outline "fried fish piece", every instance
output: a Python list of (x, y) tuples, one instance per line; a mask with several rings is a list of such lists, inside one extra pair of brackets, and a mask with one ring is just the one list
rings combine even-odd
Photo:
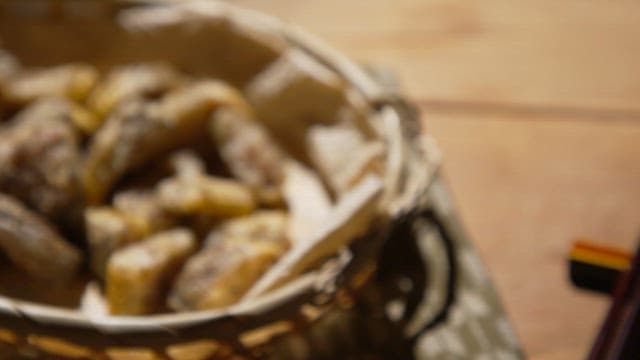
[[(128, 174), (118, 183), (117, 188), (120, 189), (134, 190), (153, 189), (161, 180), (174, 176), (191, 176), (188, 174), (203, 174), (208, 171), (208, 167), (197, 149), (189, 148), (179, 150), (157, 160), (144, 165)], [(206, 147), (204, 151), (212, 152), (211, 143), (206, 143)]]
[(110, 207), (93, 207), (87, 208), (84, 213), (86, 233), (90, 259), (90, 265), (95, 274), (104, 279), (106, 271), (106, 265), (111, 255), (119, 248), (139, 240), (143, 238), (144, 233), (137, 223), (121, 212)]
[(147, 103), (140, 101), (126, 103), (110, 116), (96, 134), (90, 144), (86, 161), (82, 173), (82, 181), (87, 198), (92, 203), (100, 202), (118, 180), (128, 171), (136, 168), (163, 154), (188, 143), (206, 130), (206, 123), (212, 111), (221, 106), (233, 106), (243, 102), (242, 97), (236, 90), (220, 82), (206, 79), (170, 92), (158, 101)]
[(98, 73), (96, 69), (90, 65), (77, 63), (79, 64), (69, 64), (52, 67), (21, 72), (9, 79), (3, 88), (3, 98), (8, 102), (14, 105), (19, 106), (27, 104), (39, 98), (53, 96), (67, 98), (71, 100), (80, 102), (85, 100), (97, 82), (98, 78)]
[(67, 99), (56, 97), (45, 97), (37, 100), (20, 112), (14, 118), (14, 122), (20, 122), (27, 119), (36, 118), (44, 119), (49, 118), (55, 118), (67, 121), (83, 134), (90, 134), (93, 128), (97, 126), (98, 120), (94, 114), (81, 105)]
[(153, 233), (173, 226), (175, 222), (173, 217), (162, 208), (156, 198), (150, 192), (129, 191), (117, 194), (114, 198), (114, 207), (91, 207), (85, 210), (85, 225), (90, 256), (90, 264), (93, 271), (100, 277), (104, 277), (107, 263), (112, 253), (118, 249), (135, 242), (139, 241)]
[(188, 260), (175, 281), (168, 299), (168, 307), (178, 311), (213, 309), (230, 305), (238, 301), (245, 293), (276, 260), (283, 252), (282, 248), (272, 242), (266, 241), (257, 241), (253, 239), (233, 236), (218, 237), (207, 246)]
[(183, 77), (173, 68), (167, 64), (161, 63), (150, 63), (148, 64), (136, 64), (117, 67), (110, 71), (102, 82), (98, 84), (87, 100), (89, 107), (100, 117), (104, 117), (119, 105), (125, 101), (135, 98), (156, 97), (173, 88), (177, 87), (183, 81)]
[[(0, 187), (0, 191), (10, 194), (22, 200), (25, 204), (50, 218), (57, 220), (66, 216), (69, 208), (74, 206), (78, 197), (75, 170), (80, 161), (79, 137), (68, 119), (71, 114), (59, 108), (63, 104), (57, 103), (53, 106), (49, 101), (45, 103), (37, 103), (20, 113), (8, 124), (0, 130)], [(47, 109), (60, 111), (46, 112)]]
[(273, 210), (261, 210), (250, 215), (227, 220), (222, 223), (214, 230), (209, 233), (205, 242), (205, 246), (214, 246), (223, 239), (229, 237), (234, 238), (249, 239), (252, 241), (259, 241), (271, 243), (282, 249), (284, 251), (289, 248), (290, 244), (287, 234), (287, 227), (289, 224), (289, 216), (285, 211)]
[(160, 201), (154, 192), (149, 190), (139, 190), (134, 189), (126, 191), (120, 192), (115, 195), (113, 201), (114, 208), (124, 214), (138, 224), (138, 228), (146, 235), (150, 234), (159, 230), (168, 228), (174, 225), (175, 221), (175, 217), (164, 209)]
[[(113, 196), (112, 206), (93, 207), (85, 212), (86, 227), (91, 251), (91, 262), (93, 270), (100, 276), (104, 276), (104, 270), (109, 256), (116, 249), (130, 243), (138, 241), (155, 232), (172, 227), (176, 224), (177, 217), (165, 209), (160, 202), (156, 192), (147, 188), (156, 185), (158, 180), (173, 174), (182, 177), (189, 177), (191, 173), (199, 175), (205, 172), (205, 166), (195, 153), (188, 150), (182, 150), (173, 154), (156, 169), (149, 174), (145, 173), (144, 176), (151, 176), (150, 180), (145, 178), (143, 184), (136, 184), (128, 190), (118, 192)], [(209, 231), (209, 226), (205, 226), (205, 231)]]
[(183, 215), (194, 215), (189, 217), (191, 226), (195, 229), (196, 234), (206, 236), (211, 227), (220, 221), (220, 217), (241, 215), (249, 211), (256, 206), (251, 204), (255, 201), (250, 199), (248, 189), (244, 185), (228, 179), (208, 176), (205, 164), (201, 158), (192, 150), (182, 150), (172, 155), (168, 162), (173, 173), (174, 177), (159, 183), (156, 189), (159, 197), (164, 205), (169, 211)]
[(162, 306), (165, 291), (169, 285), (169, 281), (181, 267), (184, 262), (196, 249), (196, 240), (189, 230), (177, 228), (156, 234), (140, 242), (128, 246), (115, 252), (109, 260), (107, 269), (106, 290), (110, 313), (114, 315), (142, 315), (151, 313)]
[(10, 196), (0, 193), (0, 247), (15, 265), (23, 270), (33, 277), (55, 281), (64, 281), (70, 279), (76, 272), (82, 260), (81, 252), (65, 241), (47, 221), (26, 208), (17, 200)]
[(283, 211), (268, 210), (257, 212), (248, 216), (227, 220), (211, 231), (205, 241), (204, 249), (195, 255), (188, 261), (175, 282), (168, 301), (170, 307), (181, 311), (214, 308), (232, 304), (237, 301), (272, 263), (290, 247), (287, 235), (288, 215)]
[(169, 164), (173, 173), (181, 177), (197, 177), (206, 173), (206, 166), (203, 160), (199, 158), (195, 152), (190, 150), (183, 150), (171, 155), (169, 159)]
[(209, 215), (219, 217), (229, 217), (245, 215), (251, 213), (257, 206), (251, 189), (245, 185), (234, 180), (202, 175), (194, 177), (175, 177), (164, 180), (159, 184), (157, 190), (161, 204), (168, 210), (176, 214), (189, 215)]
[(263, 194), (275, 193), (276, 201), (283, 178), (283, 167), (287, 157), (270, 135), (265, 127), (256, 121), (247, 113), (241, 113), (232, 108), (227, 108), (216, 112), (211, 121), (210, 131), (218, 147), (221, 158), (235, 177), (253, 188), (258, 195)]

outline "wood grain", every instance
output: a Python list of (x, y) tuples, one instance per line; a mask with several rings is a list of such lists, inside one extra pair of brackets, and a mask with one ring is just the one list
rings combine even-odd
[(355, 59), (388, 66), (399, 73), (411, 95), (417, 98), (443, 101), (522, 104), (558, 107), (640, 111), (640, 71), (638, 67), (640, 56), (640, 6), (636, 1), (628, 0), (612, 2), (571, 0), (561, 2), (550, 0), (526, 1), (492, 0), (477, 2), (446, 0), (330, 0), (317, 1), (303, 0), (235, 0), (236, 3), (273, 14), (312, 32)]

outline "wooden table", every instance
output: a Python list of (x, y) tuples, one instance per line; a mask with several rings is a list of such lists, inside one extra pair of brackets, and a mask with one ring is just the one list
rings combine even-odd
[(573, 289), (567, 279), (566, 254), (576, 236), (585, 236), (630, 249), (634, 248), (639, 229), (640, 199), (640, 4), (635, 1), (599, 2), (538, 0), (525, 2), (489, 0), (481, 2), (422, 0), (238, 0), (234, 2), (269, 12), (316, 34), (353, 58), (389, 67), (399, 74), (409, 95), (423, 106), (426, 126), (439, 142), (445, 157), (444, 166), (463, 218), (491, 272), (528, 355), (535, 359), (577, 359), (585, 356), (609, 302), (605, 298)]

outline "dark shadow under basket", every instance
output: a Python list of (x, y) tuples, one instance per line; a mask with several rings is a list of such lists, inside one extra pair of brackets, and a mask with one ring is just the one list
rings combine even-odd
[[(295, 350), (278, 350), (274, 340), (283, 338), (290, 348), (302, 348), (300, 334), (318, 332), (321, 324), (347, 318), (353, 309), (369, 312), (371, 318), (385, 318), (383, 300), (388, 295), (369, 286), (378, 267), (379, 250), (400, 236), (409, 240), (397, 230), (398, 226), (411, 227), (406, 221), (420, 215), (425, 204), (423, 196), (432, 180), (438, 161), (437, 152), (428, 140), (420, 135), (420, 123), (415, 111), (396, 94), (378, 83), (371, 75), (340, 54), (307, 34), (264, 15), (219, 2), (188, 2), (170, 3), (79, 1), (7, 1), (0, 3), (0, 38), (5, 46), (28, 65), (48, 65), (71, 61), (86, 61), (103, 68), (120, 63), (162, 58), (196, 74), (220, 77), (239, 87), (287, 49), (297, 48), (324, 65), (347, 82), (376, 119), (384, 124), (390, 160), (396, 161), (384, 177), (393, 199), (387, 203), (390, 222), (371, 229), (369, 234), (353, 243), (353, 260), (310, 273), (248, 304), (242, 304), (220, 311), (209, 311), (141, 317), (112, 317), (93, 319), (75, 311), (19, 301), (0, 296), (0, 357), (62, 358), (199, 359), (265, 356), (274, 350), (274, 356), (285, 351), (291, 359)], [(424, 290), (425, 275), (417, 274), (415, 280), (417, 290)], [(417, 299), (413, 299), (408, 306), (414, 310)], [(381, 263), (388, 268), (394, 259)], [(371, 337), (392, 336), (378, 333)]]

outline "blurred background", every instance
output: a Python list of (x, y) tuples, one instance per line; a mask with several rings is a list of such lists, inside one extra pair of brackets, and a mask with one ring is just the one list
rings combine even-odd
[(567, 252), (577, 237), (584, 237), (632, 251), (639, 233), (640, 187), (640, 3), (634, 1), (508, 1), (490, 0), (479, 2), (444, 0), (234, 0), (234, 3), (265, 11), (314, 33), (355, 60), (389, 68), (397, 74), (410, 98), (421, 107), (426, 128), (437, 140), (444, 154), (444, 168), (463, 219), (489, 270), (530, 359), (564, 359), (585, 358), (610, 303), (609, 298), (573, 288), (568, 281)]

